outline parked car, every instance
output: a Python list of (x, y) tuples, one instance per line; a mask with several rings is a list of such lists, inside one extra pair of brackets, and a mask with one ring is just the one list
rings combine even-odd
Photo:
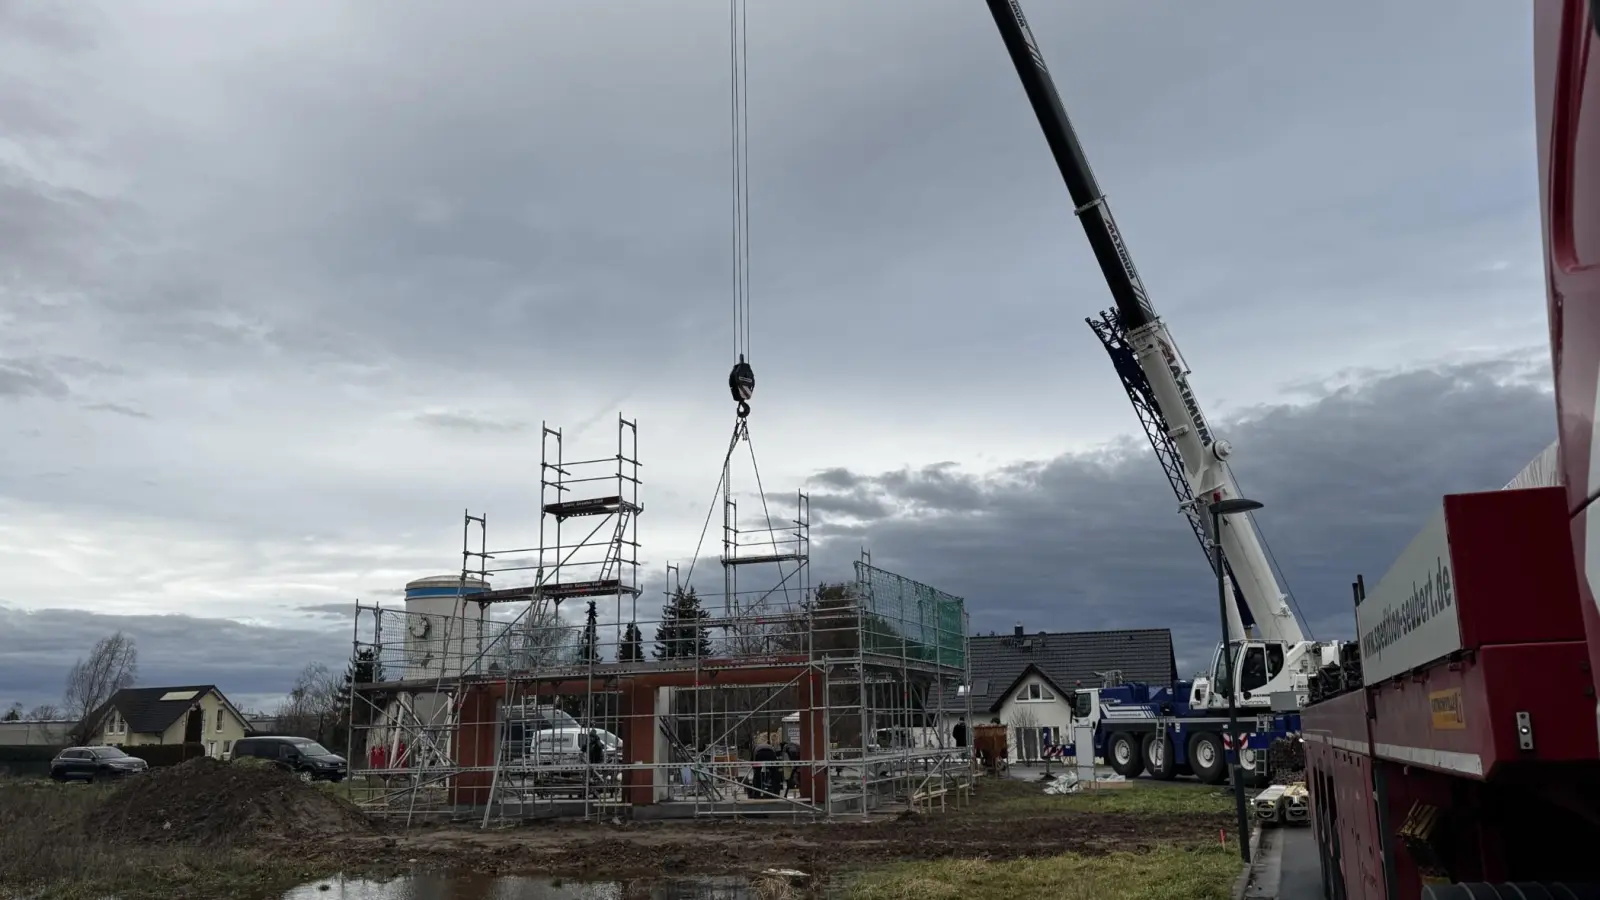
[(303, 781), (324, 780), (336, 782), (343, 780), (349, 772), (346, 760), (315, 741), (306, 738), (293, 736), (253, 736), (234, 742), (229, 758), (235, 760), (248, 757), (267, 760), (296, 775)]
[(623, 742), (618, 736), (606, 730), (585, 726), (559, 708), (525, 702), (505, 706), (506, 726), (503, 732), (506, 757), (525, 766), (569, 771), (580, 770), (596, 758), (590, 750), (591, 735), (599, 742), (601, 752), (599, 762), (613, 765), (621, 762)]
[(95, 747), (72, 747), (61, 750), (51, 762), (50, 777), (57, 781), (80, 780), (92, 782), (98, 779), (112, 779), (143, 772), (149, 767), (146, 761), (129, 755), (115, 747), (99, 746)]

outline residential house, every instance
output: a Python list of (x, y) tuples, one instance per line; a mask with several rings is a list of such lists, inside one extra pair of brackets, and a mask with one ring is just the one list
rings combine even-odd
[(1073, 691), (1080, 687), (1099, 687), (1110, 678), (1170, 687), (1178, 678), (1170, 629), (1140, 629), (1085, 632), (1037, 632), (1029, 635), (1019, 624), (1010, 635), (973, 636), (968, 640), (971, 681), (958, 704), (969, 700), (974, 722), (981, 724), (997, 720), (1011, 729), (1008, 745), (1011, 761), (1039, 759), (1045, 747), (1067, 742)]
[(129, 688), (119, 691), (87, 718), (92, 725), (89, 743), (123, 747), (189, 743), (203, 743), (207, 755), (220, 758), (231, 751), (233, 742), (245, 736), (247, 724), (242, 713), (213, 685)]
[(1010, 684), (1001, 691), (987, 709), (988, 719), (997, 719), (1009, 727), (1008, 749), (1010, 761), (1036, 761), (1044, 758), (1046, 749), (1070, 741), (1070, 729), (1073, 706), (1071, 689), (1064, 689), (1036, 664), (1029, 662)]

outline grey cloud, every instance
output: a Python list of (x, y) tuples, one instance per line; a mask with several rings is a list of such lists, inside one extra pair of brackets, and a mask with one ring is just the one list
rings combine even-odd
[(93, 45), (98, 21), (89, 4), (64, 5), (45, 3), (20, 2), (0, 3), (0, 29), (8, 40), (31, 43), (50, 51), (69, 54), (87, 49)]
[[(203, 55), (162, 88), (182, 96), (157, 123), (101, 133), (91, 95), (39, 88), (75, 118), (81, 142), (139, 169), (138, 189), (115, 212), (54, 197), (30, 182), (16, 201), (34, 270), (62, 268), (87, 246), (128, 241), (119, 217), (136, 216), (154, 234), (93, 267), (95, 301), (118, 311), (118, 327), (165, 367), (157, 348), (182, 342), (187, 369), (335, 362), (467, 370), (511, 379), (590, 363), (619, 383), (638, 379), (645, 358), (661, 382), (713, 384), (726, 362), (727, 144), (721, 19), (667, 3), (644, 4), (622, 21), (606, 10), (482, 3), (469, 14), (423, 5), (401, 14), (386, 4), (341, 20), (369, 49), (358, 60), (342, 41), (297, 32), (295, 76), (276, 63), (285, 46), (244, 40), (251, 14), (279, 22), (321, 14), (315, 5), (240, 7), (229, 67)], [(1253, 4), (1190, 10), (1038, 4), (1033, 23), (1165, 312), (1192, 319), (1188, 340), (1239, 339), (1212, 311), (1269, 319), (1287, 309), (1349, 307), (1355, 321), (1384, 320), (1395, 297), (1488, 314), (1538, 279), (1519, 270), (1467, 278), (1457, 256), (1533, 256), (1538, 233), (1527, 173), (1524, 53), (1500, 39), (1526, 12), (1494, 3), (1395, 6), (1374, 1), (1340, 14)], [(760, 12), (751, 23), (753, 284), (764, 374), (848, 383), (894, 370), (953, 380), (927, 348), (960, 345), (965, 371), (1002, 363), (1010, 383), (1078, 376), (1096, 364), (1061, 351), (1063, 331), (1092, 347), (1076, 319), (1094, 303), (1041, 302), (1048, 297), (1101, 295), (1097, 274), (991, 22), (966, 0), (931, 0), (910, 28), (901, 8), (829, 0)], [(153, 40), (148, 19), (110, 3), (97, 12), (83, 67), (215, 42), (202, 15)], [(569, 50), (599, 32), (618, 61), (571, 91), (570, 67), (593, 63)], [(1000, 297), (1030, 324), (968, 314), (978, 298)], [(217, 320), (220, 308), (262, 310), (249, 327)], [(882, 388), (901, 399), (923, 396), (917, 375)], [(374, 71), (401, 103), (373, 103)], [(185, 88), (214, 79), (230, 103)], [(962, 397), (990, 389), (992, 379), (960, 379)], [(834, 365), (810, 366), (811, 346), (825, 342)], [(1440, 205), (1470, 182), (1470, 205)], [(1307, 169), (1324, 173), (1316, 191), (1305, 190)], [(1239, 269), (1249, 265), (1251, 290), (1241, 298)], [(1419, 63), (1417, 41), (1441, 52)], [(1260, 71), (1297, 73), (1263, 82)]]
[[(237, 549), (225, 568), (315, 585), (344, 572), (415, 571), (419, 559), (453, 559), (460, 506), (492, 507), (497, 535), (533, 531), (528, 472), (471, 480), (395, 445), (396, 464), (331, 462), (361, 412), (424, 409), (400, 393), (547, 395), (607, 413), (637, 392), (647, 424), (726, 397), (729, 210), (724, 18), (671, 0), (624, 4), (384, 3), (328, 11), (318, 0), (201, 4), (161, 21), (129, 3), (0, 3), (0, 125), (17, 150), (0, 163), (0, 360), (0, 398), (130, 399), (159, 413), (171, 440), (143, 456), (121, 440), (142, 425), (35, 402), (18, 428), (37, 461), (0, 470), (0, 496), (86, 519), (155, 508), (178, 530), (224, 535)], [(1408, 528), (1412, 510), (1386, 506), (1391, 530), (1355, 529), (1323, 492), (1369, 476), (1389, 503), (1459, 486), (1438, 471), (1503, 482), (1514, 429), (1427, 450), (1434, 469), (1380, 433), (1433, 421), (1438, 442), (1457, 435), (1443, 408), (1392, 416), (1404, 379), (1349, 389), (1300, 384), (1304, 408), (1249, 406), (1289, 382), (1354, 364), (1345, 381), (1369, 382), (1394, 360), (1539, 341), (1543, 323), (1524, 7), (1485, 0), (1364, 1), (1323, 8), (1249, 1), (1217, 6), (1040, 3), (1032, 23), (1152, 292), (1214, 396), (1233, 403), (1244, 485), (1273, 504), (1262, 518), (1300, 593), (1321, 596)], [(763, 415), (794, 399), (828, 432), (830, 403), (871, 403), (884, 425), (980, 408), (995, 420), (1133, 423), (1082, 317), (1104, 303), (1104, 287), (993, 25), (971, 0), (898, 4), (821, 0), (752, 11), (750, 73), (753, 333)], [(975, 478), (949, 466), (887, 474), (832, 468), (814, 476), (819, 578), (841, 578), (857, 544), (871, 543), (879, 562), (975, 598), (991, 628), (1050, 612), (1066, 628), (1189, 597), (1202, 570), (1147, 450), (1134, 441), (1102, 454), (1016, 465)], [(348, 417), (317, 412), (257, 438), (250, 405), (310, 410), (292, 391), (309, 371), (329, 394), (352, 386)], [(1508, 404), (1530, 389), (1527, 376), (1505, 369), (1440, 375), (1439, 402), (1455, 411), (1463, 391)], [(404, 424), (459, 433), (510, 431), (509, 422), (450, 408)], [(314, 522), (350, 551), (285, 559), (263, 547), (302, 535)], [(702, 509), (701, 486), (650, 481), (650, 504), (683, 493)], [(816, 463), (852, 458), (846, 433)], [(197, 395), (194, 436), (177, 411)]]
[(27, 705), (59, 701), (68, 669), (97, 639), (120, 629), (133, 637), (139, 650), (139, 682), (145, 685), (215, 683), (230, 695), (281, 696), (292, 686), (296, 674), (307, 662), (321, 662), (333, 668), (341, 667), (351, 651), (349, 620), (323, 628), (295, 629), (246, 624), (230, 620), (177, 615), (107, 615), (67, 609), (24, 610), (0, 604), (0, 703), (19, 701)]
[[(1145, 441), (1128, 438), (1103, 454), (1072, 455), (986, 474), (956, 473), (945, 467), (874, 474), (833, 473), (814, 487), (820, 566), (838, 572), (860, 544), (870, 547), (876, 564), (968, 598), (976, 630), (999, 630), (1021, 620), (1030, 630), (1172, 626), (1186, 666), (1196, 666), (1217, 630), (1209, 570)], [(1373, 580), (1383, 574), (1444, 493), (1498, 488), (1554, 437), (1552, 401), (1541, 383), (1501, 378), (1514, 364), (1492, 363), (1398, 374), (1325, 392), (1311, 403), (1252, 408), (1242, 419), (1217, 423), (1238, 449), (1233, 466), (1244, 493), (1268, 504), (1256, 519), (1308, 623), (1316, 633), (1329, 636), (1351, 632), (1348, 584), (1358, 572)], [(897, 512), (864, 521), (863, 510), (888, 507)]]
[(115, 403), (96, 403), (85, 405), (84, 409), (91, 411), (107, 412), (132, 418), (148, 420), (154, 418), (149, 414), (131, 407)]
[(67, 383), (47, 367), (35, 360), (15, 359), (0, 359), (0, 396), (21, 397), (37, 397), (51, 399), (62, 399), (70, 395), (71, 390)]
[(832, 468), (818, 472), (811, 476), (810, 483), (822, 486), (843, 489), (854, 488), (863, 481), (862, 477), (844, 468)]
[(301, 605), (294, 607), (297, 611), (332, 617), (350, 618), (354, 612), (355, 606), (353, 602), (347, 603), (334, 603)]
[(466, 411), (436, 411), (416, 414), (416, 421), (427, 426), (444, 430), (480, 433), (513, 434), (524, 432), (528, 427), (526, 422), (494, 418)]

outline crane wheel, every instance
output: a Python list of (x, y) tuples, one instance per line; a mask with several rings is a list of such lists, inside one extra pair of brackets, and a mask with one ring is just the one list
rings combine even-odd
[(1171, 780), (1177, 775), (1174, 757), (1174, 749), (1170, 739), (1164, 734), (1151, 733), (1145, 736), (1142, 747), (1142, 755), (1146, 769), (1151, 777), (1158, 780)]
[(1116, 773), (1126, 778), (1136, 778), (1143, 772), (1144, 766), (1141, 743), (1134, 735), (1126, 733), (1113, 734), (1107, 745), (1107, 760)]
[(1191, 766), (1197, 779), (1207, 785), (1219, 785), (1225, 782), (1228, 776), (1228, 763), (1221, 736), (1212, 732), (1198, 732), (1191, 738), (1188, 749), (1188, 755)]

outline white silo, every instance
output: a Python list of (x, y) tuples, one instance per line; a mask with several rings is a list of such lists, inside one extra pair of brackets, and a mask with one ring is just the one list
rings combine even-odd
[(487, 666), (487, 654), (483, 666), (478, 666), (480, 619), (486, 642), (490, 636), (490, 620), (486, 610), (469, 598), (490, 588), (483, 580), (471, 576), (444, 575), (417, 579), (407, 584), (405, 590), (405, 655), (407, 680), (459, 675), (466, 671)]

